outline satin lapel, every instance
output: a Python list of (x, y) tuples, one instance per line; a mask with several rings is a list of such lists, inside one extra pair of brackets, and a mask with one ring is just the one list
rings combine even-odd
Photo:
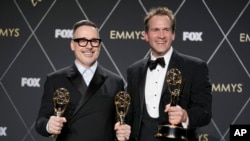
[(140, 82), (139, 84), (139, 88), (140, 102), (140, 110), (143, 111), (143, 107), (145, 100), (145, 85), (146, 81), (147, 69), (147, 61), (149, 60), (145, 59), (145, 62), (144, 60), (143, 65), (141, 69), (142, 71), (140, 72), (143, 72), (139, 74), (138, 73)]
[(99, 88), (100, 87), (101, 87), (104, 82), (106, 78), (106, 75), (104, 75), (103, 71), (101, 66), (98, 66), (96, 71), (89, 85), (85, 90), (84, 88), (84, 93), (78, 105), (77, 106), (75, 111), (73, 115), (75, 115), (87, 102), (95, 93)]
[[(168, 70), (172, 68), (179, 68), (180, 62), (179, 64), (180, 60), (180, 59), (177, 51), (174, 50), (172, 55), (170, 59), (169, 65), (168, 66)], [(162, 92), (162, 96), (165, 94), (169, 95), (167, 98), (167, 102), (168, 100), (170, 103), (170, 93), (168, 89), (166, 79), (167, 75), (166, 74), (165, 79)]]
[(102, 85), (107, 77), (107, 75), (105, 75), (101, 66), (99, 65), (97, 68), (97, 69), (90, 83), (88, 88), (87, 89), (86, 94), (84, 96), (83, 104), (82, 106), (89, 100)]
[(180, 62), (180, 58), (177, 51), (174, 50), (172, 55), (170, 59), (168, 70), (172, 68), (179, 68), (180, 63), (178, 62)]
[(75, 77), (71, 77), (70, 81), (71, 79), (71, 81), (77, 89), (83, 96), (87, 88), (86, 84), (83, 79), (81, 74), (78, 72), (77, 71)]
[[(182, 57), (180, 53), (176, 51), (174, 51), (173, 54), (173, 56), (171, 60), (174, 60), (170, 62), (171, 64), (170, 63), (171, 67), (168, 69), (173, 68), (178, 68), (181, 72), (182, 70), (181, 71), (182, 65), (182, 61), (183, 63), (182, 58)], [(182, 75), (182, 82), (181, 86), (180, 90), (181, 88), (180, 92), (179, 101), (180, 104), (181, 97), (182, 97), (185, 85), (185, 79)]]
[(82, 104), (83, 97), (86, 92), (87, 88), (86, 84), (83, 79), (81, 74), (80, 73), (77, 69), (76, 66), (74, 66), (71, 72), (68, 77), (69, 77), (69, 79), (71, 82), (81, 94), (81, 98), (77, 105), (75, 110), (73, 114), (73, 116), (76, 112), (77, 111), (78, 111)]

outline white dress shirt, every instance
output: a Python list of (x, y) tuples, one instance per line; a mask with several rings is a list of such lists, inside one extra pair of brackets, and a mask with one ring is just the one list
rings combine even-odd
[(75, 64), (79, 72), (81, 73), (84, 80), (87, 86), (88, 86), (93, 77), (97, 67), (97, 60), (94, 64), (94, 65), (89, 68), (85, 68), (82, 66), (76, 61), (75, 60)]
[[(163, 56), (161, 57), (164, 57), (165, 63), (166, 64), (164, 68), (159, 65), (157, 65), (156, 69), (152, 70), (152, 71), (148, 68), (147, 72), (145, 90), (145, 98), (146, 108), (148, 112), (149, 115), (153, 118), (158, 118), (159, 116), (159, 105), (162, 91), (164, 82), (165, 80), (166, 82), (165, 78), (169, 62), (173, 51), (172, 46), (169, 51)], [(151, 60), (155, 60), (158, 59), (154, 57), (151, 52)]]

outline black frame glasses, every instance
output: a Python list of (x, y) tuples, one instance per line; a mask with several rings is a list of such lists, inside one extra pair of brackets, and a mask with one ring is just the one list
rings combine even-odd
[(86, 47), (89, 41), (91, 43), (89, 44), (93, 47), (99, 47), (101, 43), (102, 40), (100, 39), (95, 38), (93, 39), (87, 40), (89, 39), (83, 38), (76, 38), (71, 40), (75, 41), (73, 42), (77, 42), (80, 47)]

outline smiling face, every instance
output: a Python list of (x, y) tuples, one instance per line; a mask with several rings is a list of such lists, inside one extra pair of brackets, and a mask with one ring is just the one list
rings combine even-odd
[(168, 16), (164, 15), (154, 15), (148, 22), (148, 32), (147, 30), (144, 34), (144, 39), (150, 44), (153, 56), (157, 57), (165, 55), (169, 50), (173, 41), (175, 38), (175, 33), (176, 32), (172, 31), (172, 24)]
[[(97, 47), (92, 47), (89, 41), (85, 47), (83, 47), (79, 46), (78, 42), (71, 40), (71, 50), (74, 51), (75, 57), (76, 57), (76, 61), (84, 67), (87, 68), (91, 67), (96, 61), (98, 59), (99, 55), (100, 54), (101, 44)], [(75, 31), (73, 37), (73, 39), (80, 38), (84, 38), (89, 40), (94, 39), (99, 39), (99, 34), (96, 28), (86, 25), (85, 25), (78, 27)]]

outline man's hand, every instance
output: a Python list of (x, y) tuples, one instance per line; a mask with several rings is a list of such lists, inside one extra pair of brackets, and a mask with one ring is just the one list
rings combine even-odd
[(176, 125), (180, 123), (186, 122), (187, 120), (188, 115), (187, 114), (186, 110), (181, 108), (179, 105), (174, 106), (170, 106), (170, 104), (168, 104), (167, 106), (166, 104), (165, 111), (166, 113), (167, 111), (168, 115), (170, 124), (172, 124)]
[(116, 132), (116, 136), (118, 140), (119, 141), (125, 141), (129, 139), (131, 131), (131, 127), (127, 124), (120, 124), (120, 122), (117, 122), (115, 125), (114, 129)]
[(60, 134), (63, 126), (63, 123), (67, 122), (65, 117), (61, 117), (51, 116), (48, 122), (47, 127), (48, 133), (53, 134)]

